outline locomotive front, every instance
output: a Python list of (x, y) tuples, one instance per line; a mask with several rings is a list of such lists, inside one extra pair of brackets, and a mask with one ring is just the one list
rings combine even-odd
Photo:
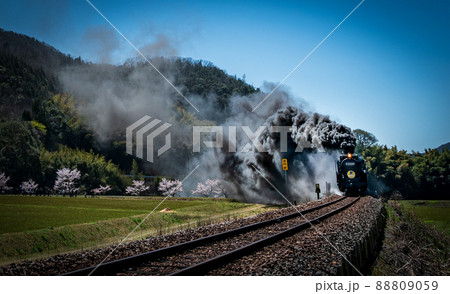
[(341, 155), (339, 160), (337, 162), (336, 170), (337, 180), (337, 184), (340, 191), (345, 193), (346, 195), (353, 196), (361, 195), (366, 192), (367, 188), (367, 177), (364, 160), (360, 159), (356, 154), (348, 153), (345, 155)]

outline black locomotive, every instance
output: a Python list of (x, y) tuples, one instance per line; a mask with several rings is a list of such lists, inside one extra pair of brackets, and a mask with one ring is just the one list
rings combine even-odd
[(367, 176), (365, 164), (364, 160), (360, 158), (357, 154), (354, 154), (352, 149), (343, 150), (347, 153), (340, 156), (336, 163), (336, 169), (337, 183), (339, 190), (349, 196), (356, 196), (363, 195), (367, 190)]

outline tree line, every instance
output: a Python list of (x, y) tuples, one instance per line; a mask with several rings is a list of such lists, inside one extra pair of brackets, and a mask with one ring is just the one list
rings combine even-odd
[(366, 161), (368, 175), (369, 189), (393, 197), (401, 197), (407, 199), (448, 199), (450, 184), (450, 151), (446, 148), (440, 151), (436, 149), (426, 149), (424, 153), (414, 152), (409, 153), (404, 150), (400, 150), (395, 146), (389, 148), (386, 146), (376, 144), (377, 140), (373, 134), (362, 130), (357, 129), (354, 132), (357, 137), (357, 142), (356, 151), (361, 154)]

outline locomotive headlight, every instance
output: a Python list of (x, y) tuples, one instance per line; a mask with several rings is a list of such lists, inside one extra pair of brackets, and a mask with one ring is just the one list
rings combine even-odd
[(348, 153), (347, 156), (348, 158), (352, 158), (352, 154), (350, 153)]

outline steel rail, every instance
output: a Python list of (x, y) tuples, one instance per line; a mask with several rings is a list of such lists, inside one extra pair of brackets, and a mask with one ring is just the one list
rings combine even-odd
[(170, 274), (168, 276), (185, 276), (202, 275), (212, 270), (229, 263), (241, 257), (249, 254), (263, 247), (274, 243), (280, 240), (293, 235), (318, 223), (323, 220), (344, 210), (358, 201), (360, 196), (353, 201), (341, 207), (320, 216), (316, 218), (300, 224), (265, 238), (254, 242), (223, 254), (193, 265)]
[(184, 251), (213, 242), (221, 240), (254, 230), (290, 219), (295, 217), (299, 217), (300, 214), (308, 213), (339, 202), (347, 197), (341, 197), (339, 199), (310, 208), (297, 212), (271, 219), (230, 230), (212, 235), (177, 244), (147, 252), (107, 262), (104, 263), (98, 266), (92, 266), (76, 270), (61, 274), (62, 276), (113, 275), (117, 273), (122, 272), (127, 268), (135, 267), (141, 264), (167, 256)]

